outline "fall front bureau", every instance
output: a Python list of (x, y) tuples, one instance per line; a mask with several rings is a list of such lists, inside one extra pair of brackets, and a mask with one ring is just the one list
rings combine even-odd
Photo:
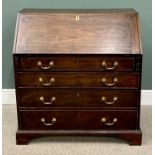
[(100, 10), (56, 10), (34, 9), (24, 9), (18, 13), (14, 43), (13, 55), (17, 106), (18, 122), (18, 129), (16, 135), (16, 140), (17, 144), (27, 144), (32, 139), (43, 136), (70, 135), (75, 136), (79, 135), (86, 136), (111, 136), (120, 138), (126, 140), (132, 145), (141, 145), (142, 134), (140, 128), (140, 104), (141, 82), (142, 58), (142, 51), (140, 38), (139, 21), (138, 13), (132, 9)]

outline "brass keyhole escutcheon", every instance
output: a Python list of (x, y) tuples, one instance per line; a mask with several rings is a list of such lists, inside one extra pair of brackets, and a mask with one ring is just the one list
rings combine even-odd
[(75, 20), (78, 21), (80, 20), (80, 16), (78, 15), (76, 15)]

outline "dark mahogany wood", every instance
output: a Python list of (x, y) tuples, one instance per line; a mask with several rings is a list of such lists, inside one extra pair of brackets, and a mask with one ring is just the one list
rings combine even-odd
[[(28, 130), (45, 130), (60, 129), (76, 129), (78, 124), (78, 113), (75, 111), (63, 111), (61, 110), (55, 111), (43, 110), (31, 111), (25, 110), (27, 111), (20, 111), (21, 119), (21, 128), (19, 129)], [(41, 120), (42, 118), (45, 119), (45, 125)], [(54, 122), (51, 120), (55, 118), (57, 120)]]
[[(134, 69), (134, 58), (128, 57), (121, 57), (123, 58), (117, 57), (111, 57), (99, 56), (87, 55), (87, 57), (83, 57), (78, 55), (72, 56), (65, 56), (65, 60), (61, 55), (55, 55), (57, 56), (39, 57), (21, 57), (20, 63), (21, 65), (21, 71), (133, 71)], [(44, 67), (49, 67), (49, 63), (52, 62), (53, 62), (53, 66), (50, 66), (50, 68), (41, 68)], [(118, 64), (114, 69), (110, 69), (108, 68), (113, 68), (115, 62), (118, 62)], [(40, 62), (42, 63), (42, 67), (40, 66), (38, 66), (38, 62)], [(105, 66), (101, 63), (105, 62), (106, 64), (106, 66)]]
[(74, 12), (66, 10), (60, 11), (46, 11), (42, 10), (36, 11), (31, 10), (31, 12), (20, 12), (18, 15), (17, 29), (18, 33), (15, 37), (16, 37), (16, 42), (14, 48), (14, 53), (63, 53), (69, 54), (74, 53), (78, 54), (87, 53), (92, 54), (96, 53), (105, 54), (103, 53), (120, 54), (124, 53), (127, 54), (139, 54), (141, 50), (141, 46), (139, 40), (139, 28), (137, 24), (138, 17), (136, 12), (134, 10), (130, 10), (125, 12), (116, 10), (112, 13), (108, 10), (103, 12), (89, 11), (86, 14), (86, 11), (75, 10)]
[[(19, 97), (20, 96), (19, 100), (19, 104), (18, 106), (22, 108), (23, 107), (27, 108), (28, 107), (49, 107), (54, 108), (59, 107), (63, 108), (72, 107), (86, 107), (84, 108), (91, 107), (112, 108), (116, 108), (114, 109), (120, 108), (124, 109), (125, 108), (137, 108), (137, 107), (139, 103), (139, 91), (135, 90), (136, 91), (122, 90), (112, 90), (92, 89), (76, 89), (78, 90), (72, 89), (24, 89), (20, 89), (16, 91)], [(41, 97), (43, 97), (44, 101), (40, 100)], [(55, 100), (51, 101), (54, 96)], [(104, 98), (105, 96), (105, 100), (103, 100)], [(127, 97), (130, 96), (130, 98)], [(117, 98), (117, 100), (114, 99)], [(128, 98), (128, 100), (125, 99)]]
[[(126, 130), (124, 129), (132, 130), (137, 129), (137, 118), (137, 111), (135, 110), (128, 110), (123, 111), (115, 110), (94, 110), (86, 111), (88, 110), (79, 111), (75, 111), (69, 110), (71, 111), (63, 110), (35, 110), (37, 111), (31, 110), (25, 110), (27, 111), (22, 110), (21, 112), (20, 110), (21, 120), (21, 128), (19, 129), (26, 130), (49, 130), (58, 129), (56, 130), (65, 129), (90, 129), (88, 130), (95, 129), (99, 129), (106, 130), (104, 129), (113, 130), (117, 129), (122, 130)], [(106, 122), (102, 122), (102, 118), (106, 118)], [(56, 121), (57, 122), (52, 122), (53, 117), (54, 119), (55, 117)], [(42, 118), (45, 119), (45, 124), (41, 120)], [(113, 122), (113, 119), (117, 119), (117, 122)], [(50, 125), (46, 125), (46, 124), (48, 124)]]
[(142, 134), (141, 130), (124, 130), (118, 131), (114, 130), (108, 131), (110, 130), (61, 130), (43, 131), (45, 130), (40, 131), (32, 130), (33, 131), (23, 130), (18, 130), (16, 134), (16, 143), (19, 145), (26, 145), (32, 140), (36, 138), (38, 138), (48, 136), (96, 136), (113, 137), (120, 138), (120, 139), (128, 141), (129, 144), (132, 145), (141, 145), (142, 141)]
[[(42, 88), (51, 87), (95, 87), (114, 88), (131, 88), (135, 89), (139, 87), (139, 74), (130, 74), (118, 73), (120, 74), (112, 73), (100, 73), (94, 72), (84, 73), (78, 72), (80, 73), (74, 72), (69, 72), (61, 73), (63, 72), (44, 73), (40, 73), (36, 72), (38, 73), (18, 73), (18, 77), (17, 75), (18, 81), (18, 87), (44, 87)], [(50, 82), (51, 78), (54, 78), (54, 82)], [(114, 82), (115, 77), (116, 78), (119, 80), (116, 82)], [(41, 77), (43, 80), (41, 83), (39, 80)], [(104, 83), (102, 80), (104, 77), (106, 80)], [(115, 85), (109, 86), (109, 84), (113, 84)]]
[(142, 61), (142, 50), (140, 36), (140, 30), (138, 13), (132, 9), (92, 10), (94, 9), (84, 10), (64, 10), (24, 9), (18, 13), (14, 43), (13, 55), (14, 63), (14, 71), (16, 92), (18, 123), (18, 129), (16, 135), (16, 144), (27, 144), (30, 140), (44, 136), (70, 136), (110, 136), (119, 138), (128, 141), (130, 145), (141, 145), (142, 139), (142, 134), (140, 128), (140, 99), (141, 83)]
[[(78, 113), (79, 127), (81, 129), (101, 129), (106, 130), (104, 129), (111, 130), (116, 130), (114, 129), (125, 130), (125, 129), (132, 130), (137, 129), (137, 124), (138, 122), (134, 120), (137, 120), (137, 111), (131, 110), (133, 111), (126, 110), (122, 111), (116, 110), (118, 111), (110, 110), (103, 111), (97, 110), (91, 111), (83, 110)], [(102, 122), (103, 117), (104, 118), (106, 119), (106, 122)], [(117, 122), (114, 122), (114, 119), (117, 119)]]

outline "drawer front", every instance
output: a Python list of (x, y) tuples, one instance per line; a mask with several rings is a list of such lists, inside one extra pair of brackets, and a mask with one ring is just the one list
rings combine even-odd
[(138, 88), (139, 86), (139, 74), (125, 74), (99, 73), (91, 72), (87, 73), (67, 72), (63, 73), (61, 72), (58, 72), (54, 73), (18, 73), (18, 81), (17, 83), (18, 87), (44, 87), (42, 88), (51, 87), (94, 87), (113, 88)]
[(79, 90), (73, 89), (21, 89), (17, 90), (17, 95), (21, 97), (19, 97), (19, 101), (18, 103), (20, 107), (95, 107), (116, 108), (130, 108), (134, 107), (135, 109), (138, 105), (139, 101), (139, 93), (138, 91), (118, 90), (105, 90), (95, 89), (87, 90), (77, 89)]
[(101, 71), (133, 71), (134, 69), (134, 58), (130, 57), (117, 57), (111, 56), (113, 57), (94, 56), (90, 56), (86, 55), (88, 56), (59, 56), (39, 57), (21, 57), (21, 71), (74, 71), (94, 71), (92, 70)]
[(136, 129), (137, 127), (137, 119), (138, 121), (137, 115), (137, 111), (128, 111), (124, 110), (120, 111), (115, 111), (111, 110), (113, 111), (83, 111), (79, 112), (78, 118), (79, 122), (79, 128), (82, 129), (112, 129), (112, 130), (116, 129), (123, 130), (127, 129), (129, 130)]
[(64, 129), (104, 129), (102, 130), (111, 129), (119, 129), (123, 130), (127, 129), (129, 130), (136, 129), (137, 127), (137, 119), (138, 121), (137, 115), (137, 111), (113, 111), (115, 110), (109, 111), (104, 110), (88, 111), (61, 111), (63, 110), (57, 111), (51, 111), (47, 110), (41, 111), (36, 111), (30, 110), (32, 111), (21, 111), (19, 112), (21, 117), (21, 129), (28, 130), (43, 130)]
[(19, 111), (19, 113), (21, 117), (21, 129), (29, 129), (40, 130), (40, 129), (44, 130), (61, 129), (74, 129), (76, 128), (77, 116), (77, 112), (73, 111), (53, 111), (45, 110), (47, 111), (42, 111), (38, 110), (40, 111)]

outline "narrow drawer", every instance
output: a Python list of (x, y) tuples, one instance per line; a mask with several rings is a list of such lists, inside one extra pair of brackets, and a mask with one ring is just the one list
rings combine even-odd
[(113, 88), (139, 88), (139, 74), (130, 74), (104, 73), (91, 72), (87, 73), (67, 72), (63, 73), (61, 72), (58, 72), (54, 73), (19, 73), (18, 76), (18, 81), (17, 83), (18, 87), (40, 87), (44, 88), (49, 87), (94, 87)]
[(105, 129), (110, 130), (110, 129), (114, 130), (116, 129), (123, 130), (127, 129), (129, 130), (136, 129), (137, 127), (137, 119), (138, 121), (137, 115), (137, 111), (128, 111), (124, 110), (120, 111), (113, 111), (115, 110), (109, 111), (105, 111), (105, 110), (103, 111), (80, 111), (78, 115), (79, 124), (79, 128), (82, 129)]
[(77, 118), (77, 112), (73, 111), (59, 111), (39, 110), (37, 111), (19, 111), (19, 113), (21, 117), (21, 129), (23, 129), (28, 130), (26, 129), (35, 130), (44, 130), (61, 129), (74, 129), (76, 128)]
[(83, 56), (61, 56), (57, 55), (59, 56), (38, 57), (21, 57), (20, 65), (21, 71), (74, 71), (72, 70), (77, 71), (133, 71), (134, 69), (134, 58), (132, 57), (120, 57), (112, 56), (108, 57), (104, 56), (89, 56), (91, 55)]
[(72, 107), (93, 107), (112, 108), (135, 108), (138, 106), (139, 102), (139, 91), (122, 90), (118, 90), (88, 89), (39, 89), (19, 89), (18, 91), (17, 89), (18, 101), (18, 106), (21, 107), (59, 107), (63, 108)]

